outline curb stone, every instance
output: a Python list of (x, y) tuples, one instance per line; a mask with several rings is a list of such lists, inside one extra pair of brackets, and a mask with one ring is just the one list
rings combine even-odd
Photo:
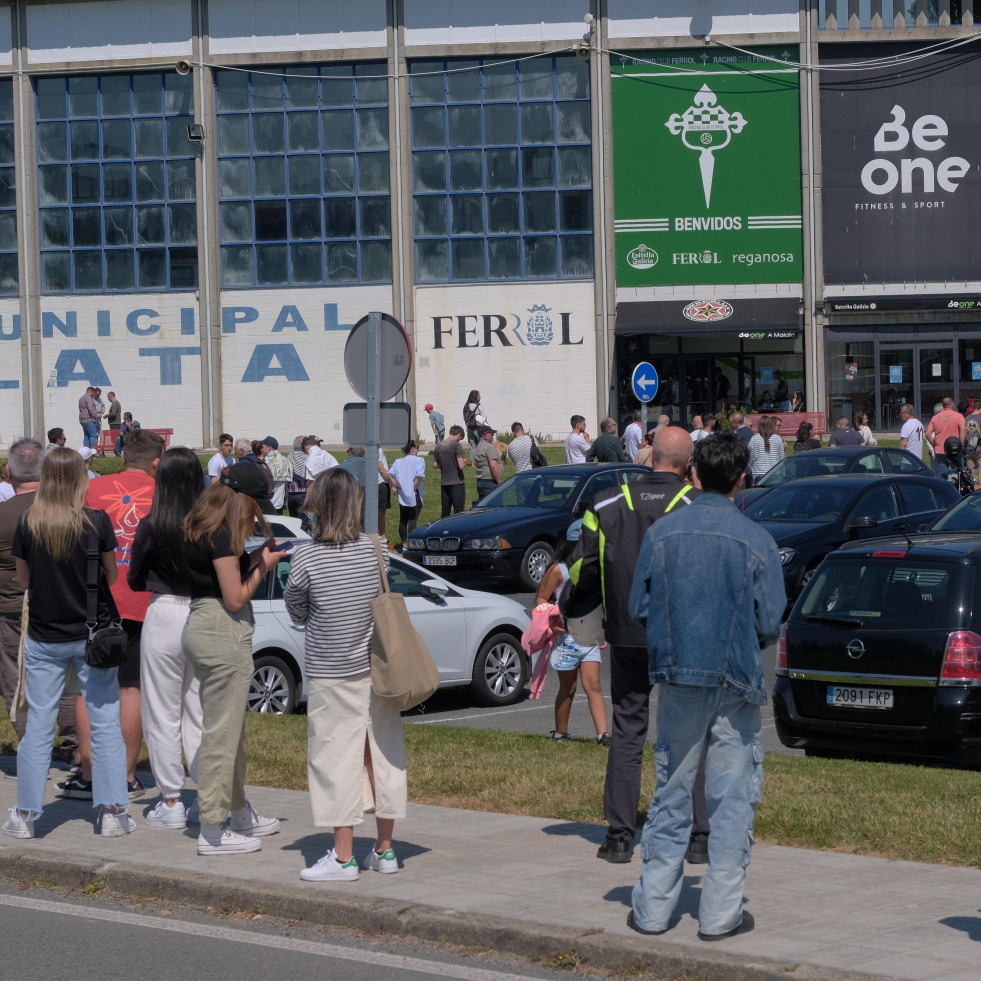
[(166, 869), (123, 862), (85, 861), (60, 853), (26, 853), (11, 846), (0, 846), (0, 878), (10, 881), (39, 880), (77, 891), (97, 875), (117, 897), (151, 897), (166, 902), (185, 901), (226, 911), (250, 911), (261, 905), (264, 914), (317, 926), (333, 926), (468, 947), (479, 946), (545, 963), (560, 955), (576, 954), (585, 965), (594, 970), (635, 975), (643, 969), (656, 979), (698, 979), (702, 981), (889, 981), (880, 975), (832, 970), (770, 959), (738, 957), (715, 951), (708, 957), (630, 937), (613, 937), (600, 930), (593, 932), (562, 931), (553, 926), (495, 916), (466, 914), (433, 906), (326, 891), (313, 885), (311, 889), (241, 882), (206, 873), (176, 873)]

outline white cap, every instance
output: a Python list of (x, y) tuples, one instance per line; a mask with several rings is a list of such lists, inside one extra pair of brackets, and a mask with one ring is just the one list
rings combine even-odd
[(96, 455), (96, 449), (89, 447), (82, 447), (77, 451), (84, 461), (88, 462), (93, 457)]

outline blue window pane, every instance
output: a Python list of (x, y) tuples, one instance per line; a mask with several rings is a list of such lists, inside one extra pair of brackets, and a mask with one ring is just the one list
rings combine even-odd
[(251, 166), (249, 158), (232, 158), (218, 161), (218, 195), (222, 199), (251, 196)]
[(561, 275), (567, 277), (588, 277), (593, 275), (593, 240), (591, 234), (582, 236), (564, 236), (560, 239), (561, 255)]
[(180, 204), (182, 205), (170, 205), (168, 209), (168, 241), (174, 245), (195, 245), (197, 240), (196, 209), (194, 205)]
[(162, 162), (138, 162), (135, 167), (136, 179), (136, 201), (154, 201), (163, 200), (165, 196), (164, 166)]
[(150, 249), (148, 250), (138, 250), (137, 255), (138, 277), (138, 288), (143, 289), (157, 289), (165, 287), (167, 283), (167, 272), (166, 249)]
[(328, 283), (353, 282), (357, 280), (357, 250), (353, 241), (343, 243), (328, 243), (326, 247), (326, 277)]
[(452, 64), (452, 70), (446, 74), (447, 101), (451, 103), (466, 102), (480, 102), (480, 78), (479, 63), (475, 61), (456, 60)]
[(166, 166), (167, 178), (167, 196), (169, 200), (176, 200), (193, 201), (196, 196), (196, 181), (193, 159), (169, 160)]
[(61, 165), (50, 165), (39, 167), (39, 202), (42, 206), (47, 205), (68, 204), (68, 167)]
[(246, 154), (250, 152), (249, 117), (242, 114), (242, 116), (221, 116), (218, 120), (218, 143), (219, 153), (223, 155), (234, 154)]
[(442, 150), (433, 152), (417, 152), (412, 154), (413, 187), (414, 191), (434, 191), (445, 190), (447, 186), (446, 169), (446, 155)]
[(535, 59), (520, 63), (518, 67), (519, 77), (520, 100), (551, 100), (553, 96), (553, 90), (552, 63), (547, 59)]
[(102, 125), (102, 159), (131, 159), (133, 155), (131, 126), (131, 122), (127, 119), (106, 121)]
[(251, 203), (237, 202), (235, 203), (220, 203), (219, 208), (219, 230), (221, 242), (248, 242), (253, 240), (252, 213)]
[(481, 152), (477, 150), (467, 150), (450, 152), (450, 179), (449, 188), (453, 191), (474, 191), (481, 190), (483, 185), (481, 167)]
[(63, 122), (38, 123), (38, 156), (39, 162), (63, 161), (68, 160), (67, 125)]
[(414, 200), (414, 235), (419, 236), (445, 236), (447, 232), (447, 199), (442, 196), (417, 196)]
[(363, 193), (371, 193), (388, 192), (390, 188), (389, 154), (374, 153), (374, 154), (358, 154), (358, 190)]
[(285, 149), (284, 118), (282, 114), (276, 113), (253, 115), (253, 144), (255, 153), (282, 153)]
[(172, 289), (195, 289), (198, 283), (197, 270), (197, 248), (170, 248), (168, 252), (170, 281)]
[(61, 292), (69, 290), (71, 286), (70, 253), (66, 252), (54, 252), (41, 254), (41, 278), (42, 290), (46, 292)]
[(379, 150), (388, 148), (388, 114), (387, 109), (358, 109), (357, 114), (357, 146), (359, 150)]
[(256, 197), (283, 196), (286, 192), (285, 157), (257, 157), (254, 161), (254, 192)]
[(521, 106), (520, 116), (521, 134), (521, 142), (527, 144), (551, 144), (555, 143), (553, 123), (553, 103), (532, 103)]
[(519, 239), (512, 237), (507, 238), (491, 238), (487, 240), (488, 258), (488, 279), (513, 279), (520, 278), (522, 273)]
[(253, 73), (251, 77), (251, 97), (253, 110), (279, 110), (284, 108), (284, 80), (282, 75), (265, 74)]
[(232, 111), (245, 111), (249, 109), (249, 76), (246, 72), (234, 71), (218, 71), (215, 76), (217, 93), (216, 98), (218, 113)]
[(356, 213), (355, 200), (351, 198), (330, 198), (324, 200), (325, 237), (336, 239), (345, 238), (354, 238), (356, 234)]
[(189, 74), (184, 76), (174, 73), (168, 73), (164, 76), (165, 90), (165, 114), (193, 114), (193, 77)]
[(354, 127), (355, 119), (353, 111), (347, 110), (334, 110), (323, 113), (322, 123), (323, 127), (323, 148), (328, 151), (345, 150), (352, 150), (355, 146)]
[(324, 276), (322, 244), (316, 243), (290, 245), (290, 261), (291, 281), (295, 283), (318, 284), (323, 281)]
[(391, 233), (391, 222), (389, 198), (384, 196), (369, 198), (362, 198), (359, 202), (359, 233), (361, 237), (369, 238), (380, 237), (389, 237)]
[(165, 243), (164, 208), (159, 205), (145, 205), (136, 207), (137, 245), (153, 245)]
[(442, 62), (417, 62), (412, 65), (410, 83), (410, 100), (412, 105), (441, 104), (445, 101), (445, 76)]
[(518, 194), (488, 194), (487, 199), (487, 212), (488, 232), (492, 234), (500, 234), (517, 233), (521, 231), (520, 218), (520, 198)]
[(451, 212), (451, 235), (484, 235), (483, 200), (482, 195), (455, 195), (450, 198)]
[[(255, 221), (255, 239), (259, 242), (266, 242), (278, 240), (283, 240), (287, 238), (287, 209), (285, 201), (256, 201), (254, 205)], [(285, 263), (285, 250), (283, 254)]]
[(318, 151), (320, 147), (319, 117), (317, 112), (294, 112), (287, 115), (287, 148), (290, 152), (307, 151)]
[(71, 192), (72, 202), (76, 204), (98, 202), (100, 198), (101, 186), (101, 170), (97, 164), (86, 164), (84, 165), (72, 165), (71, 170)]
[(392, 278), (391, 240), (366, 242), (360, 246), (361, 269), (361, 281), (366, 282), (390, 282)]
[(482, 143), (481, 128), (481, 115), (479, 106), (452, 106), (447, 109), (448, 125), (448, 138), (449, 146), (478, 146)]
[(556, 95), (557, 99), (589, 99), (589, 63), (575, 58), (556, 59), (555, 75)]
[(255, 251), (256, 281), (261, 286), (275, 286), (289, 282), (289, 265), (287, 259), (287, 250), (285, 245), (257, 245)]
[(253, 285), (255, 279), (253, 250), (251, 246), (221, 247), (221, 284), (228, 287)]
[(484, 108), (485, 144), (489, 145), (502, 144), (514, 145), (518, 143), (517, 105), (501, 104), (503, 105), (489, 105)]
[(71, 160), (98, 160), (100, 153), (99, 126), (98, 121), (83, 121), (69, 123), (70, 145)]
[(529, 232), (544, 232), (556, 230), (555, 197), (554, 193), (540, 193), (523, 195), (524, 215), (524, 231)]
[(559, 227), (560, 231), (590, 231), (592, 227), (592, 196), (590, 190), (566, 191), (559, 193), (559, 210), (560, 220)]
[(98, 76), (83, 76), (68, 78), (68, 93), (69, 113), (70, 117), (98, 117)]
[(64, 248), (70, 246), (69, 213), (67, 209), (46, 209), (41, 212), (41, 248)]
[(589, 147), (559, 147), (558, 152), (558, 186), (563, 187), (588, 187), (591, 183), (591, 152)]
[(522, 182), (523, 186), (533, 188), (554, 186), (555, 181), (554, 166), (554, 151), (552, 147), (537, 149), (525, 149), (521, 150)]
[(15, 171), (13, 167), (0, 168), (0, 206), (5, 207), (14, 207), (16, 202), (15, 195)]
[(540, 278), (545, 277), (554, 278), (557, 274), (556, 239), (550, 236), (546, 237), (524, 238), (525, 276)]
[(383, 62), (365, 62), (354, 65), (356, 100), (359, 105), (365, 105), (373, 103), (384, 104), (388, 101), (388, 93), (387, 64)]
[(0, 254), (0, 294), (9, 295), (15, 295), (18, 291), (18, 285), (19, 281), (17, 255), (16, 253), (9, 253), (5, 254)]
[(325, 107), (336, 106), (352, 106), (354, 99), (354, 80), (345, 66), (328, 65), (322, 70), (321, 89), (321, 105)]
[(451, 242), (452, 250), (452, 268), (454, 280), (465, 280), (484, 279), (486, 275), (484, 256), (484, 245), (483, 240), (455, 240)]
[(158, 73), (141, 73), (132, 75), (133, 109), (136, 115), (160, 115), (163, 111), (163, 76)]
[(444, 108), (413, 108), (411, 112), (412, 132), (412, 146), (416, 148), (442, 146), (446, 145), (445, 112)]
[[(103, 216), (105, 231), (105, 245), (110, 246), (131, 246), (135, 244), (134, 225), (134, 216), (132, 207), (104, 208)], [(130, 267), (132, 268), (132, 253), (126, 253), (130, 259)]]
[(483, 67), (483, 102), (500, 101), (506, 101), (511, 102), (517, 100), (517, 65), (513, 63), (490, 64)]
[(187, 126), (194, 121), (191, 117), (167, 117), (165, 122), (166, 138), (166, 149), (168, 156), (192, 156), (195, 149), (188, 138)]
[(318, 107), (318, 80), (314, 77), (286, 77), (286, 107), (289, 109), (314, 108)]
[(437, 282), (449, 280), (449, 255), (448, 242), (444, 240), (434, 241), (424, 241), (416, 241), (415, 251), (416, 255), (415, 267), (417, 282)]
[(162, 119), (137, 119), (134, 124), (135, 136), (135, 155), (142, 158), (151, 157), (164, 157), (164, 128)]
[(334, 155), (324, 158), (323, 170), (324, 176), (324, 193), (338, 193), (353, 192), (355, 188), (355, 165), (353, 156), (343, 155)]
[(106, 165), (103, 169), (103, 180), (104, 186), (103, 199), (106, 203), (129, 202), (133, 200), (132, 165), (128, 162)]
[(321, 169), (321, 160), (319, 156), (306, 155), (288, 158), (289, 193), (293, 195), (319, 195), (321, 191), (320, 181)]
[(290, 239), (321, 239), (323, 235), (321, 219), (321, 203), (318, 199), (291, 200), (289, 207)]
[(116, 251), (109, 251), (105, 252), (106, 277), (106, 288), (113, 290), (130, 290), (134, 288), (135, 282), (134, 254), (130, 249)]
[(131, 113), (130, 96), (130, 75), (106, 75), (101, 77), (101, 116), (124, 116), (129, 117)]
[(570, 103), (557, 103), (556, 108), (558, 120), (558, 143), (588, 143), (591, 135), (590, 106), (588, 102), (574, 102)]
[(493, 189), (507, 189), (519, 187), (518, 170), (518, 156), (516, 150), (490, 150), (485, 152), (485, 156), (487, 172), (487, 187)]
[(102, 252), (94, 251), (73, 252), (74, 289), (82, 291), (90, 291), (101, 290), (103, 285), (102, 276)]
[(38, 78), (35, 83), (35, 88), (38, 119), (62, 119), (67, 118), (67, 92), (65, 78)]

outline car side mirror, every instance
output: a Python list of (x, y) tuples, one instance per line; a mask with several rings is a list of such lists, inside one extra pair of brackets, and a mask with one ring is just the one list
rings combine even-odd
[(438, 603), (444, 602), (449, 589), (446, 585), (436, 580), (427, 580), (421, 584), (421, 594), (426, 598)]

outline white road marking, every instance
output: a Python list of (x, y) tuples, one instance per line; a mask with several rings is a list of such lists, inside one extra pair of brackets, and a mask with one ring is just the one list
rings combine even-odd
[(0, 895), (0, 905), (95, 920), (178, 933), (328, 957), (400, 970), (418, 972), (466, 981), (534, 981), (531, 977), (439, 962), (423, 960), (364, 949), (355, 949), (331, 944), (252, 933), (241, 930), (213, 925), (205, 925), (176, 920), (165, 920), (149, 915), (113, 911), (108, 920), (104, 910), (79, 906), (67, 903), (13, 895)]

